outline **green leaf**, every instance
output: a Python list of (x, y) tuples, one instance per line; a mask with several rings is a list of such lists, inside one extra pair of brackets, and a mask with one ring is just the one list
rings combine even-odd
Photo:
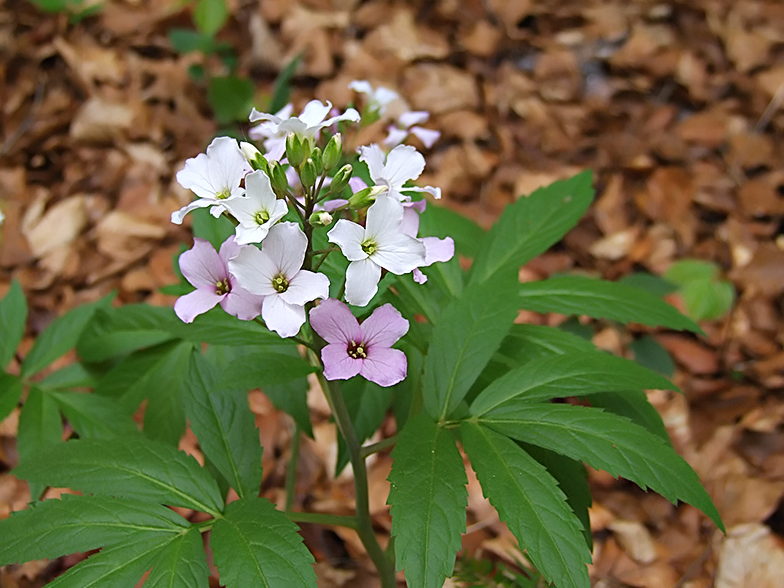
[(444, 206), (434, 205), (429, 202), (426, 211), (420, 215), (420, 226), (419, 235), (434, 236), (441, 238), (452, 237), (455, 243), (455, 252), (468, 257), (475, 258), (480, 250), (486, 232), (472, 220)]
[(292, 588), (307, 587), (316, 588), (316, 577), (312, 567), (313, 557), (303, 544), (296, 525), (290, 521), (266, 499), (253, 497), (235, 501), (226, 507), (225, 516), (216, 521), (211, 534), (210, 543), (220, 575), (221, 583), (228, 588), (246, 588), (250, 586), (276, 587), (285, 586)]
[(32, 504), (30, 509), (12, 513), (11, 517), (0, 522), (0, 531), (5, 539), (0, 546), (0, 566), (37, 559), (54, 558), (73, 553), (84, 552), (103, 547), (110, 547), (123, 542), (133, 533), (146, 532), (149, 537), (179, 534), (189, 527), (189, 523), (169, 508), (152, 503), (106, 497), (84, 496), (64, 494), (60, 499), (52, 499)]
[(82, 364), (77, 362), (68, 365), (56, 371), (51, 373), (38, 383), (39, 387), (46, 390), (81, 388), (91, 388), (97, 385), (99, 380), (99, 370), (89, 369)]
[(83, 330), (98, 309), (107, 309), (110, 305), (114, 295), (110, 295), (93, 303), (78, 306), (53, 321), (36, 339), (32, 348), (25, 358), (21, 370), (23, 379), (29, 378), (37, 373), (75, 346)]
[(80, 440), (59, 444), (37, 455), (35, 459), (16, 468), (13, 473), (21, 478), (54, 486), (71, 488), (96, 495), (108, 495), (194, 509), (216, 515), (222, 510), (223, 504), (217, 485), (207, 472), (199, 466), (195, 459), (169, 446), (137, 437), (127, 437), (114, 440)]
[(719, 267), (715, 263), (711, 262), (693, 259), (685, 259), (674, 262), (668, 269), (662, 277), (666, 280), (679, 286), (685, 286), (696, 280), (714, 280), (718, 278), (720, 273)]
[(225, 240), (236, 232), (234, 225), (227, 216), (222, 215), (216, 219), (211, 214), (207, 208), (201, 208), (191, 211), (192, 225), (194, 237), (202, 238), (208, 240), (213, 246), (218, 251)]
[(174, 540), (171, 536), (162, 536), (141, 532), (133, 535), (122, 544), (103, 550), (78, 564), (46, 586), (46, 588), (124, 588), (137, 585), (142, 576), (150, 567), (160, 551)]
[(388, 502), (391, 506), (392, 526), (391, 534), (395, 538), (396, 570), (404, 570), (408, 585), (424, 588), (440, 588), (454, 568), (456, 553), (461, 548), (461, 535), (466, 529), (467, 481), (464, 464), (450, 432), (438, 426), (426, 415), (420, 414), (409, 421), (401, 433), (392, 455), (394, 460), (389, 479), (391, 486)]
[(585, 171), (569, 179), (555, 182), (549, 186), (537, 190), (529, 196), (520, 198), (506, 209), (483, 241), (471, 269), (470, 283), (484, 282), (502, 270), (517, 271), (519, 267), (545, 251), (561, 239), (584, 215), (593, 198), (592, 175), (590, 171)]
[(161, 551), (149, 575), (144, 584), (145, 588), (206, 588), (210, 585), (208, 580), (210, 573), (205, 556), (204, 546), (199, 529), (194, 527), (168, 544)]
[(191, 356), (185, 387), (186, 412), (192, 428), (205, 455), (236, 491), (240, 498), (257, 496), (261, 487), (262, 469), (261, 465), (262, 451), (254, 418), (249, 408), (247, 394), (244, 390), (223, 388), (216, 383), (218, 378), (217, 370), (199, 354), (194, 352)]
[(4, 420), (17, 406), (22, 395), (23, 391), (23, 385), (21, 379), (4, 372), (0, 372), (0, 422)]
[(185, 377), (188, 371), (189, 358), (193, 347), (191, 343), (182, 342), (172, 348), (144, 377), (144, 388), (139, 390), (148, 399), (144, 415), (144, 434), (151, 439), (177, 446), (186, 428), (186, 420), (182, 397)]
[[(20, 415), (17, 438), (20, 464), (24, 466), (32, 461), (36, 461), (39, 454), (62, 443), (63, 426), (57, 404), (48, 394), (35, 387), (31, 387)], [(38, 484), (30, 480), (30, 494), (35, 499), (41, 495), (47, 484)]]
[(602, 469), (615, 476), (621, 476), (636, 483), (643, 489), (649, 487), (671, 501), (682, 500), (700, 509), (714, 521), (720, 529), (724, 530), (720, 517), (693, 469), (673, 449), (652, 433), (622, 417), (604, 412), (600, 409), (577, 406), (550, 404), (533, 405), (518, 401), (499, 408), (483, 416), (479, 422), (499, 432), (524, 442), (533, 444), (585, 462), (597, 469)]
[(182, 339), (196, 343), (206, 343), (212, 345), (242, 346), (247, 345), (273, 345), (277, 346), (286, 345), (294, 346), (293, 342), (282, 339), (277, 335), (254, 321), (242, 321), (228, 314), (219, 306), (199, 316), (191, 323), (184, 323), (175, 317), (172, 309), (167, 309), (174, 320), (166, 326), (171, 334)]
[(24, 334), (28, 310), (26, 300), (22, 289), (17, 280), (14, 280), (7, 294), (0, 302), (0, 369), (5, 369), (13, 358)]
[(52, 392), (47, 393), (58, 403), (60, 409), (71, 424), (80, 437), (87, 438), (108, 439), (120, 436), (135, 435), (139, 434), (139, 429), (124, 409), (117, 403), (110, 399), (94, 394), (71, 392)]
[(586, 564), (591, 562), (591, 555), (582, 536), (582, 525), (567, 503), (566, 498), (555, 480), (544, 467), (508, 438), (479, 425), (464, 421), (460, 428), (464, 446), (486, 496), (496, 509), (532, 562), (545, 578), (561, 588), (590, 588), (590, 581)]
[(645, 291), (657, 297), (663, 297), (677, 290), (677, 286), (671, 282), (658, 276), (644, 272), (636, 272), (631, 274), (624, 276), (618, 280), (618, 283), (637, 288)]
[(602, 392), (591, 395), (590, 402), (593, 407), (603, 409), (607, 411), (627, 418), (636, 424), (643, 427), (663, 440), (667, 445), (671, 445), (670, 439), (660, 415), (648, 400), (646, 393), (640, 390), (627, 390), (616, 392)]
[(735, 290), (731, 283), (724, 281), (714, 281), (710, 279), (700, 279), (692, 281), (683, 287), (680, 291), (688, 316), (698, 321), (719, 319), (729, 312), (735, 300)]
[[(362, 378), (353, 378), (341, 384), (341, 388), (344, 395), (346, 405), (359, 442), (362, 443), (373, 435), (383, 422), (392, 401), (392, 389), (379, 386)], [(349, 461), (348, 447), (344, 438), (339, 435), (338, 440), (338, 456), (335, 471), (335, 476), (339, 475)]]
[(456, 299), (445, 308), (435, 326), (425, 362), (423, 378), (424, 407), (436, 419), (445, 419), (459, 404), (494, 353), (509, 330), (517, 314), (517, 302), (513, 293), (518, 286), (516, 274), (499, 274), (487, 283), (475, 284), (466, 288), (460, 298)]
[(211, 77), (209, 81), (208, 92), (209, 101), (218, 122), (224, 124), (236, 121), (246, 121), (253, 106), (254, 86), (252, 80), (232, 75)]
[(194, 23), (200, 32), (206, 35), (214, 35), (222, 28), (228, 19), (229, 15), (225, 0), (197, 0), (193, 13), (193, 19)]
[(700, 327), (690, 319), (678, 312), (674, 307), (651, 294), (628, 285), (578, 276), (560, 276), (545, 280), (520, 284), (521, 307), (538, 312), (554, 312), (569, 315), (586, 315), (596, 318), (603, 318), (625, 323), (634, 322), (649, 326), (659, 326), (702, 333)]
[(262, 349), (250, 354), (245, 355), (233, 361), (223, 370), (225, 374), (221, 380), (222, 386), (241, 388), (246, 390), (284, 383), (304, 377), (318, 369), (300, 357), (281, 353), (269, 352)]
[(284, 107), (289, 101), (291, 86), (291, 80), (302, 58), (302, 53), (299, 53), (282, 69), (277, 78), (274, 85), (273, 94), (269, 107), (270, 113), (276, 113)]
[(634, 360), (640, 364), (659, 373), (668, 377), (673, 377), (675, 370), (675, 364), (668, 351), (661, 346), (653, 337), (646, 335), (635, 340), (630, 344), (629, 348), (634, 355)]
[(527, 364), (506, 374), (481, 392), (471, 405), (471, 414), (480, 416), (507, 402), (517, 399), (530, 403), (549, 399), (631, 389), (678, 389), (668, 379), (645, 368), (634, 362), (602, 352), (596, 351), (562, 355), (558, 355)]
[(184, 54), (198, 51), (206, 55), (223, 52), (231, 49), (231, 44), (216, 41), (213, 36), (207, 35), (190, 29), (178, 28), (172, 28), (167, 31), (168, 39), (174, 50), (179, 53)]

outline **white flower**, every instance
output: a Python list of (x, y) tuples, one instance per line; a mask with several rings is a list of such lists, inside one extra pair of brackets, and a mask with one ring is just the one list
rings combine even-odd
[(5, 217), (5, 216), (1, 210), (0, 213), (0, 225), (2, 225), (4, 221)]
[(384, 116), (389, 105), (396, 100), (400, 99), (400, 95), (395, 91), (385, 87), (380, 86), (374, 89), (368, 81), (364, 80), (355, 80), (349, 83), (348, 87), (358, 93), (367, 95), (367, 110), (376, 112), (379, 117)]
[(325, 275), (301, 269), (307, 246), (307, 238), (299, 226), (289, 221), (272, 226), (259, 251), (256, 247), (245, 247), (239, 254), (229, 261), (229, 268), (240, 286), (251, 293), (263, 296), (261, 314), (268, 328), (276, 332), (282, 337), (290, 337), (296, 335), (306, 319), (304, 305), (317, 298), (327, 298), (329, 294), (329, 280)]
[(382, 196), (368, 209), (366, 227), (344, 219), (339, 220), (333, 229), (328, 232), (329, 241), (338, 245), (345, 256), (350, 262), (346, 275), (346, 299), (351, 305), (366, 306), (377, 292), (382, 268), (398, 275), (405, 274), (424, 264), (426, 253), (425, 246), (417, 239), (401, 232), (400, 228), (403, 220), (403, 207), (400, 202), (387, 196)]
[[(266, 153), (265, 154), (266, 159), (270, 161), (279, 161), (285, 153), (286, 139), (286, 131), (279, 130), (279, 125), (271, 120), (267, 120), (254, 127), (249, 130), (249, 136), (255, 140), (264, 140), (263, 143)], [(288, 119), (291, 115), (293, 111), (293, 106), (290, 102), (274, 115), (275, 118), (281, 120)], [(258, 112), (253, 109), (249, 120), (254, 121), (253, 114)]]
[(216, 137), (208, 147), (206, 152), (187, 160), (183, 169), (176, 174), (176, 180), (185, 188), (191, 190), (200, 198), (171, 214), (171, 222), (181, 224), (185, 215), (193, 209), (213, 206), (211, 213), (217, 218), (224, 210), (223, 203), (232, 198), (240, 197), (245, 191), (240, 185), (245, 175), (252, 170), (235, 139), (228, 137)]
[(427, 129), (417, 125), (429, 120), (429, 113), (425, 111), (406, 111), (399, 115), (395, 124), (388, 127), (388, 136), (384, 139), (383, 144), (390, 148), (400, 144), (411, 134), (417, 137), (423, 144), (426, 148), (430, 148), (440, 136), (440, 132), (435, 130)]
[(332, 107), (331, 102), (323, 103), (317, 100), (313, 100), (306, 105), (299, 117), (287, 116), (281, 112), (275, 115), (259, 112), (254, 108), (251, 113), (250, 122), (267, 121), (259, 126), (264, 128), (263, 132), (275, 137), (283, 137), (285, 152), (285, 137), (287, 133), (292, 132), (302, 138), (312, 139), (321, 129), (330, 126), (339, 121), (359, 122), (360, 116), (358, 112), (352, 108), (347, 109), (343, 114), (326, 119)]
[(246, 197), (227, 200), (224, 205), (240, 224), (236, 227), (236, 240), (239, 245), (262, 242), (267, 235), (271, 227), (285, 216), (288, 210), (285, 201), (277, 199), (268, 177), (263, 171), (259, 170), (248, 174), (245, 179)]
[(401, 190), (423, 192), (428, 192), (438, 199), (442, 196), (440, 188), (426, 187), (404, 187), (405, 182), (418, 178), (425, 166), (425, 159), (413, 146), (399, 145), (393, 149), (386, 155), (378, 145), (373, 144), (368, 147), (360, 147), (361, 154), (359, 159), (367, 164), (371, 178), (376, 185), (386, 186), (390, 196), (402, 202), (411, 199), (400, 192)]

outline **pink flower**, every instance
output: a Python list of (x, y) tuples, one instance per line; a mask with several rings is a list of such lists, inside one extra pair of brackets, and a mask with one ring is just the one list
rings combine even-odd
[(175, 302), (174, 311), (183, 322), (190, 323), (200, 314), (206, 312), (219, 303), (226, 312), (242, 320), (252, 320), (261, 313), (262, 297), (252, 294), (238, 285), (235, 277), (229, 272), (228, 265), (229, 260), (240, 252), (242, 248), (237, 244), (233, 235), (223, 243), (218, 253), (207, 240), (196, 238), (192, 249), (183, 253), (179, 259), (179, 265), (183, 275), (189, 283), (196, 287), (195, 291), (181, 297)]
[(315, 308), (310, 311), (310, 322), (313, 329), (329, 344), (321, 350), (321, 357), (324, 364), (324, 376), (329, 380), (348, 379), (358, 374), (370, 381), (385, 387), (391, 386), (403, 380), (407, 372), (407, 361), (404, 352), (390, 348), (396, 342), (408, 331), (409, 324), (391, 304), (386, 304), (378, 308), (360, 325), (347, 306), (338, 300), (329, 298), (323, 301)]

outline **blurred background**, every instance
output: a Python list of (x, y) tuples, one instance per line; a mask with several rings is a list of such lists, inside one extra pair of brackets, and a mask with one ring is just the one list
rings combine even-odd
[[(191, 238), (190, 227), (170, 224), (169, 215), (191, 199), (173, 175), (217, 134), (248, 137), (247, 112), (290, 99), (297, 109), (314, 97), (343, 108), (358, 99), (347, 85), (357, 78), (398, 91), (413, 109), (431, 112), (427, 127), (442, 132), (439, 142), (424, 151), (428, 164), (420, 182), (443, 188), (442, 203), (488, 228), (508, 203), (550, 182), (591, 167), (598, 196), (588, 216), (558, 245), (520, 271), (526, 282), (566, 271), (629, 281), (662, 295), (701, 323), (705, 337), (525, 313), (523, 320), (564, 326), (612, 352), (628, 356), (674, 377), (684, 394), (650, 391), (677, 449), (698, 472), (724, 518), (729, 534), (724, 538), (695, 508), (678, 506), (601, 472), (591, 472), (596, 587), (779, 588), (784, 577), (784, 331), (782, 327), (784, 262), (784, 4), (774, 0), (611, 1), (507, 0), (112, 0), (5, 0), (0, 6), (0, 207), (6, 218), (0, 230), (0, 297), (17, 278), (29, 299), (30, 314), (23, 352), (49, 323), (66, 310), (117, 290), (118, 302), (174, 303), (161, 289), (178, 281), (171, 260)], [(351, 473), (334, 480), (335, 432), (322, 399), (314, 393), (311, 404), (315, 440), (302, 442), (298, 502), (317, 512), (351, 512)], [(469, 520), (459, 569), (475, 582), (501, 568), (484, 568), (481, 559), (511, 569), (525, 558), (470, 474)], [(372, 586), (371, 568), (353, 531), (303, 525), (303, 535), (319, 561), (317, 571), (323, 586)], [(265, 450), (264, 496), (281, 500), (292, 422), (257, 391), (250, 395)], [(18, 409), (0, 424), (0, 518), (30, 500), (27, 486), (6, 473), (15, 465)], [(39, 587), (83, 556), (0, 568), (0, 587)], [(391, 460), (386, 452), (372, 462), (370, 480), (376, 528), (383, 537), (391, 525), (385, 505)], [(387, 123), (381, 121), (361, 131), (364, 141), (382, 140)], [(190, 434), (180, 447), (199, 454)]]

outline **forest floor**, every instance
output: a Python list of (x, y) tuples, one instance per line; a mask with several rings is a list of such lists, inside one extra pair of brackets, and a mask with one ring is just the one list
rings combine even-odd
[[(525, 281), (572, 270), (613, 280), (643, 270), (660, 276), (676, 259), (695, 258), (715, 262), (738, 293), (734, 308), (718, 319), (701, 323), (706, 336), (656, 331), (651, 336), (675, 358), (675, 381), (684, 394), (650, 391), (675, 446), (699, 474), (727, 524), (726, 537), (693, 507), (677, 506), (602, 472), (591, 471), (594, 562), (590, 569), (595, 587), (776, 588), (784, 582), (784, 328), (784, 4), (773, 0), (603, 1), (533, 0), (229, 0), (230, 19), (216, 37), (235, 49), (237, 74), (253, 81), (259, 108), (270, 98), (276, 77), (295, 55), (304, 54), (292, 81), (292, 100), (298, 108), (314, 96), (342, 108), (355, 99), (347, 83), (360, 78), (398, 90), (414, 108), (432, 113), (426, 126), (442, 131), (441, 139), (425, 154), (429, 165), (421, 180), (444, 190), (443, 204), (464, 213), (486, 227), (518, 196), (586, 168), (594, 169), (597, 198), (588, 215), (562, 242), (520, 271)], [(6, 216), (0, 241), (0, 298), (15, 277), (22, 284), (31, 308), (22, 354), (47, 324), (68, 309), (116, 290), (118, 302), (174, 303), (158, 289), (176, 281), (171, 257), (191, 240), (190, 228), (169, 223), (170, 214), (191, 198), (173, 179), (185, 160), (201, 152), (221, 127), (214, 121), (205, 81), (192, 73), (226, 74), (226, 62), (216, 56), (173, 51), (168, 32), (193, 27), (190, 9), (180, 0), (114, 0), (76, 23), (65, 14), (44, 14), (26, 0), (6, 0), (0, 9), (0, 208)], [(317, 511), (345, 514), (352, 504), (350, 476), (333, 477), (335, 431), (322, 400), (313, 394), (314, 441), (303, 442), (297, 497)], [(354, 532), (306, 525), (303, 531), (323, 586), (374, 586), (371, 569)], [(512, 562), (523, 557), (469, 470), (469, 529), (462, 543), (466, 556)], [(260, 393), (250, 395), (264, 447), (264, 496), (281, 500), (291, 435), (291, 422)], [(0, 519), (30, 500), (26, 484), (6, 473), (15, 466), (18, 409), (0, 424)], [(38, 587), (84, 556), (0, 568), (1, 588)], [(371, 462), (370, 477), (374, 523), (382, 538), (391, 526), (386, 501), (391, 460), (387, 451)], [(631, 339), (649, 331), (583, 320), (597, 346), (629, 356)], [(556, 324), (565, 317), (529, 315), (526, 320)], [(368, 138), (381, 138), (383, 127), (370, 128)], [(188, 435), (182, 446), (197, 451)]]

